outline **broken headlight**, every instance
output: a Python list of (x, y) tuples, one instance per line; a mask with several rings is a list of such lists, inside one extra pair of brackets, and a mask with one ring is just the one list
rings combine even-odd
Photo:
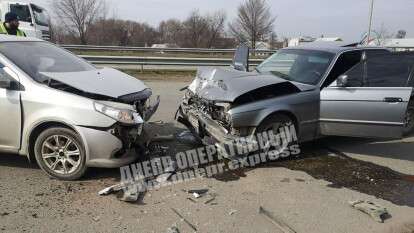
[(141, 116), (136, 112), (129, 110), (123, 109), (119, 109), (112, 107), (106, 105), (98, 102), (94, 102), (94, 107), (96, 111), (101, 113), (121, 123), (132, 125), (135, 124), (139, 124), (143, 123), (143, 120)]

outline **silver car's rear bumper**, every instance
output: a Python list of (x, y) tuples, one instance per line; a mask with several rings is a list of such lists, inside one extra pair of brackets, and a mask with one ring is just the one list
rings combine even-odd
[(136, 153), (134, 148), (124, 148), (123, 142), (118, 138), (107, 131), (100, 130), (84, 127), (77, 126), (76, 129), (81, 136), (85, 145), (85, 148), (87, 156), (87, 161), (86, 163), (88, 167), (92, 167), (115, 168), (120, 167), (132, 163), (140, 156)]

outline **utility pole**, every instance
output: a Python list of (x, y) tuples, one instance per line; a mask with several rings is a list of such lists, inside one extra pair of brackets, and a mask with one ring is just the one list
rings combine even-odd
[(367, 38), (367, 44), (368, 46), (371, 38), (372, 25), (373, 13), (374, 4), (374, 0), (371, 0), (370, 7), (370, 9), (369, 24)]

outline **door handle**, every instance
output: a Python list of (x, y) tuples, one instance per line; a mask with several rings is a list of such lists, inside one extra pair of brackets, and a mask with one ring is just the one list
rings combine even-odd
[(384, 102), (390, 103), (403, 102), (403, 99), (402, 98), (394, 97), (385, 97), (384, 100)]

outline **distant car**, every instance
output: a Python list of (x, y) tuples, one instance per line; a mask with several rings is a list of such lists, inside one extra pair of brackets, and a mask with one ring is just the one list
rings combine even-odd
[(104, 68), (98, 69), (82, 59), (63, 49), (44, 41), (31, 38), (21, 38), (9, 36), (0, 36), (0, 152), (17, 153), (28, 156), (31, 160), (36, 160), (40, 167), (50, 175), (63, 180), (72, 180), (80, 178), (85, 172), (88, 167), (98, 167), (113, 168), (129, 164), (136, 159), (135, 144), (140, 139), (144, 121), (148, 120), (157, 109), (159, 101), (153, 106), (148, 106), (147, 101), (152, 94), (151, 90), (140, 81), (135, 78), (113, 69)]
[[(334, 135), (363, 137), (398, 138), (413, 131), (414, 119), (413, 79), (412, 77), (414, 61), (413, 57), (394, 54), (384, 48), (341, 46), (336, 43), (317, 42), (298, 47), (282, 49), (259, 65), (254, 72), (245, 72), (248, 62), (242, 59), (236, 60), (234, 64), (239, 70), (228, 68), (201, 68), (194, 81), (187, 89), (176, 118), (201, 138), (207, 137), (215, 140), (204, 140), (210, 142), (228, 143), (242, 136), (249, 136), (262, 131), (275, 130), (282, 124), (293, 123), (296, 127), (299, 142), (314, 140), (323, 136)], [(243, 55), (237, 53), (235, 57), (248, 59), (248, 52)]]

